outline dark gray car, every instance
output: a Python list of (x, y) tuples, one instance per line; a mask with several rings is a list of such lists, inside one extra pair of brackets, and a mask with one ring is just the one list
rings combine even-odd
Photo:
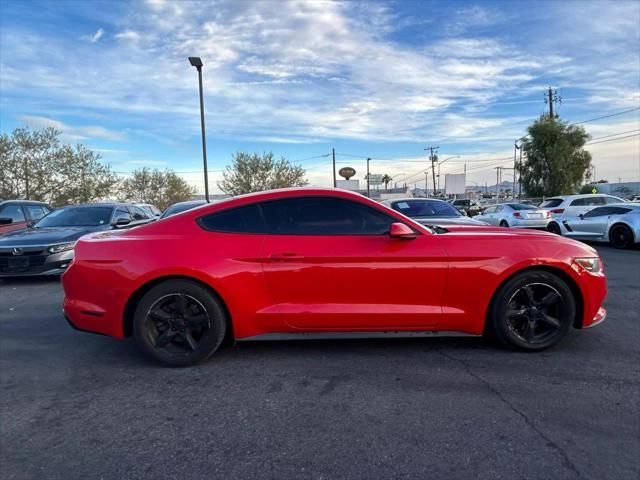
[(80, 237), (89, 233), (120, 228), (128, 228), (147, 223), (153, 220), (148, 214), (138, 207), (126, 204), (105, 203), (69, 206), (55, 210), (41, 219), (30, 227), (12, 232), (0, 237), (0, 277), (9, 277), (35, 275), (53, 275), (62, 273), (73, 259), (73, 250), (75, 243)]
[(435, 199), (413, 198), (405, 198), (407, 199), (386, 200), (381, 203), (411, 218), (417, 222), (426, 225), (439, 225), (443, 226), (452, 225), (487, 225), (487, 223), (478, 221), (466, 216), (450, 204), (444, 201)]

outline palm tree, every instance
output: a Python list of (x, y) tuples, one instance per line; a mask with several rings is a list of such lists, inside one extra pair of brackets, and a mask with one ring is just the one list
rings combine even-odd
[(386, 189), (388, 188), (388, 184), (392, 181), (392, 177), (387, 174), (384, 174), (381, 179), (385, 186), (385, 190)]

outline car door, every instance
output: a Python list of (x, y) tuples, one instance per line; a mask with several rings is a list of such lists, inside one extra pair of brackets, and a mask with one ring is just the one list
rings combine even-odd
[(414, 329), (427, 328), (437, 323), (441, 315), (441, 306), (447, 275), (447, 257), (438, 235), (419, 232), (415, 227), (418, 236), (413, 240), (392, 238), (388, 234), (390, 225), (401, 220), (371, 206), (355, 201), (333, 197), (311, 196), (277, 200), (262, 203), (261, 207), (268, 230), (263, 246), (264, 275), (268, 291), (272, 297), (275, 310), (287, 324), (295, 328), (311, 331)]
[(570, 237), (587, 239), (601, 237), (604, 233), (608, 219), (612, 212), (613, 207), (602, 206), (604, 207), (597, 207), (582, 215), (568, 217), (563, 223), (567, 230), (566, 236)]
[(493, 206), (486, 207), (485, 210), (478, 215), (474, 217), (477, 220), (488, 223), (488, 224), (492, 224), (491, 220), (494, 213), (495, 213), (496, 207), (495, 205)]

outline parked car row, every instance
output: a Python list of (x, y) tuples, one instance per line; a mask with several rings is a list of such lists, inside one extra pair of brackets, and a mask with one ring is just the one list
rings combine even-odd
[[(67, 268), (74, 255), (74, 244), (81, 236), (94, 232), (133, 227), (154, 221), (156, 217), (142, 208), (133, 204), (117, 203), (103, 203), (69, 206), (54, 210), (50, 206), (38, 205), (38, 208), (47, 209), (48, 213), (36, 220), (34, 208), (35, 202), (6, 202), (10, 207), (6, 213), (16, 213), (15, 205), (21, 205), (29, 215), (30, 222), (12, 221), (21, 218), (13, 215), (7, 225), (20, 227), (0, 236), (0, 277), (15, 276), (60, 274)], [(3, 203), (0, 212), (6, 211)]]

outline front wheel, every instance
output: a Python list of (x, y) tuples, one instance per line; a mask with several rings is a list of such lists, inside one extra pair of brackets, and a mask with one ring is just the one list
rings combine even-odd
[(628, 226), (624, 225), (614, 225), (611, 229), (609, 235), (610, 243), (616, 248), (622, 249), (626, 249), (631, 247), (634, 239), (632, 230)]
[(194, 281), (178, 279), (163, 282), (150, 289), (141, 299), (135, 309), (133, 335), (140, 348), (157, 361), (170, 366), (189, 366), (208, 358), (216, 351), (225, 336), (226, 326), (226, 313), (219, 301), (203, 286)]
[(531, 271), (518, 274), (504, 284), (498, 291), (493, 301), (488, 320), (489, 333), (510, 348), (527, 351), (539, 351), (554, 346), (566, 335), (576, 319), (576, 308), (574, 295), (568, 285), (559, 277), (551, 273), (543, 271)]

